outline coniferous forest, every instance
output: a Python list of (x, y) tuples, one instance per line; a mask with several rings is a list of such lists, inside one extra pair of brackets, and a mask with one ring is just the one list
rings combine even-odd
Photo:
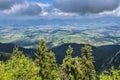
[(94, 57), (92, 54), (92, 47), (88, 45), (86, 45), (81, 49), (82, 55), (81, 53), (81, 57), (75, 56), (77, 57), (72, 57), (73, 49), (69, 44), (67, 51), (66, 49), (66, 55), (63, 60), (62, 64), (57, 64), (56, 59), (54, 52), (48, 50), (48, 49), (46, 46), (46, 42), (42, 39), (41, 39), (39, 44), (37, 48), (37, 52), (35, 53), (36, 57), (35, 59), (32, 59), (24, 55), (25, 54), (16, 47), (14, 48), (13, 53), (10, 58), (6, 61), (0, 61), (0, 80), (120, 80), (120, 69), (118, 68), (114, 68), (114, 66), (107, 70), (103, 70), (103, 71), (99, 73), (95, 70), (94, 65), (94, 61), (95, 63)]

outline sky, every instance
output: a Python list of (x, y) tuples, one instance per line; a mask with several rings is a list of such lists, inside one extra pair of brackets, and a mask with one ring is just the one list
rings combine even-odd
[(27, 17), (25, 18), (34, 17), (63, 17), (67, 16), (65, 17), (78, 16), (115, 16), (120, 17), (120, 0), (0, 0), (0, 17), (5, 18), (9, 17), (13, 18), (18, 17), (24, 18)]

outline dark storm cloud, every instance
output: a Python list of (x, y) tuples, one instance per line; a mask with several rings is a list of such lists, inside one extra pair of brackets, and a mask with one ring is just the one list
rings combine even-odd
[(119, 6), (120, 0), (54, 0), (54, 6), (64, 12), (75, 13), (81, 14), (94, 13), (99, 13), (105, 11), (110, 11), (115, 9)]
[(0, 10), (10, 9), (14, 4), (20, 4), (24, 2), (25, 1), (27, 0), (0, 0)]
[(36, 4), (30, 4), (27, 6), (22, 8), (14, 14), (18, 15), (22, 15), (29, 16), (39, 15), (42, 9), (41, 8), (41, 7)]
[(7, 15), (11, 16), (9, 15), (15, 16), (13, 15), (20, 16), (24, 16), (22, 15), (28, 16), (32, 16), (39, 15), (40, 14), (42, 9), (41, 8), (38, 4), (34, 2), (30, 2), (29, 0), (0, 0), (0, 15)]

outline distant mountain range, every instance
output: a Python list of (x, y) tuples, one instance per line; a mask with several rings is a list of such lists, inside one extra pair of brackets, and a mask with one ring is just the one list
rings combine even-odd
[[(104, 70), (102, 69), (110, 68), (112, 66), (118, 67), (120, 64), (120, 45), (105, 45), (107, 46), (102, 46), (98, 47), (92, 46), (93, 50), (93, 55), (95, 59), (95, 67), (97, 71)], [(62, 61), (66, 54), (67, 47), (70, 45), (72, 46), (74, 50), (73, 55), (73, 57), (78, 56), (82, 55), (81, 54), (81, 49), (84, 45), (84, 44), (68, 43), (69, 44), (64, 44), (60, 46), (55, 47), (51, 49), (49, 50), (51, 50), (55, 53), (56, 57), (58, 63), (62, 63)], [(11, 54), (13, 51), (13, 49), (16, 45), (9, 43), (0, 43), (0, 60), (4, 60), (8, 59)], [(33, 59), (35, 58), (34, 53), (37, 51), (34, 49), (26, 49), (21, 47), (17, 47), (19, 48), (19, 50), (23, 51), (25, 55), (33, 58)]]

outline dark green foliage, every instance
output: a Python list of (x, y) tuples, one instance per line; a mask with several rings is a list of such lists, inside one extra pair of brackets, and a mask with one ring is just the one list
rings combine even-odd
[(4, 64), (1, 60), (0, 62), (0, 80), (4, 80), (2, 79), (6, 80), (3, 78), (5, 77), (4, 73), (5, 75), (5, 62)]
[(72, 58), (74, 57), (72, 57), (73, 49), (71, 46), (69, 46), (66, 52), (67, 54), (67, 55), (64, 59), (63, 61), (61, 73), (62, 74), (61, 77), (62, 75), (62, 80), (77, 80), (81, 79), (82, 73), (80, 69), (80, 61), (79, 63), (80, 59), (79, 57)]
[(50, 70), (49, 58), (48, 55), (48, 50), (46, 46), (45, 41), (42, 39), (40, 42), (39, 46), (37, 48), (38, 52), (37, 50), (36, 56), (37, 58), (36, 59), (36, 63), (38, 66), (39, 67), (39, 71), (38, 75), (42, 78), (42, 80), (48, 79), (50, 77), (48, 76), (50, 73), (49, 69)]
[(50, 63), (49, 70), (50, 74), (47, 76), (49, 76), (49, 80), (60, 80), (60, 72), (58, 66), (56, 62), (55, 54), (51, 51), (50, 51), (48, 55), (49, 59), (49, 65)]
[(11, 60), (9, 60), (3, 64), (1, 61), (2, 71), (3, 72), (0, 72), (2, 75), (0, 75), (1, 77), (0, 76), (1, 79), (0, 80), (35, 80), (39, 79), (40, 80), (40, 77), (37, 76), (38, 70), (39, 69), (32, 60), (27, 57), (24, 56), (22, 52), (17, 49), (19, 48), (15, 48), (13, 52), (13, 54), (10, 59)]
[(90, 46), (84, 45), (86, 46), (82, 48), (82, 54), (81, 63), (81, 67), (83, 75), (83, 80), (96, 80), (96, 72), (94, 68), (93, 61), (94, 63), (94, 59), (92, 55), (92, 47)]
[(9, 59), (10, 55), (10, 53), (0, 52), (0, 61), (5, 61)]
[(74, 79), (74, 75), (73, 75), (75, 67), (73, 63), (74, 59), (73, 61), (72, 55), (73, 49), (71, 46), (69, 46), (66, 52), (67, 54), (67, 56), (63, 59), (62, 70), (61, 75), (62, 73), (62, 80), (73, 80)]
[(115, 69), (113, 66), (109, 71), (106, 71), (102, 72), (99, 78), (101, 79), (99, 80), (120, 80), (120, 67), (119, 69)]
[(46, 46), (46, 44), (44, 40), (42, 38), (40, 42), (40, 43), (37, 49), (38, 51), (36, 55), (37, 59), (36, 57), (36, 64), (38, 65), (39, 69), (39, 73), (38, 74), (41, 78), (43, 80), (54, 80), (59, 79), (59, 72), (56, 62), (55, 56), (53, 52), (49, 52)]

